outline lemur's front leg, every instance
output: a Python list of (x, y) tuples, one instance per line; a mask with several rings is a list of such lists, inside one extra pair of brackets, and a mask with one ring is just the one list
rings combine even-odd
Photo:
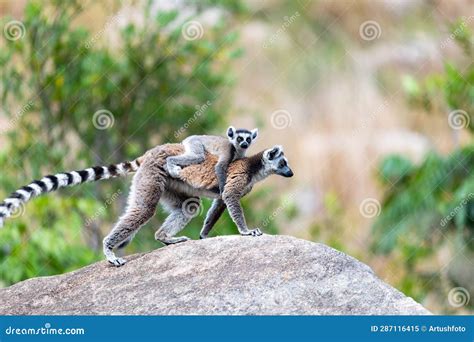
[[(246, 192), (238, 191), (229, 191), (229, 188), (234, 189), (239, 189), (239, 187), (235, 188), (226, 183), (226, 189), (225, 189), (222, 197), (225, 204), (233, 221), (236, 225), (238, 229), (240, 234), (246, 236), (258, 236), (263, 235), (259, 228), (253, 229), (248, 229), (244, 215), (240, 200)], [(242, 186), (240, 189), (244, 188)]]
[(222, 196), (226, 182), (227, 176), (227, 171), (230, 161), (227, 157), (226, 157), (219, 159), (215, 167), (215, 170), (218, 182), (219, 190), (219, 192)]
[(200, 233), (200, 238), (203, 239), (207, 238), (209, 233), (212, 229), (215, 224), (221, 216), (224, 211), (226, 207), (225, 202), (221, 199), (214, 199), (211, 207), (207, 213), (205, 221), (202, 229)]

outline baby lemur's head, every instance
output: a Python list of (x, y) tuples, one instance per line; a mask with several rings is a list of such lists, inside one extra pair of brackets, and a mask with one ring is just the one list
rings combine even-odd
[(230, 126), (227, 131), (227, 136), (230, 142), (235, 148), (238, 154), (245, 154), (245, 150), (249, 148), (253, 141), (257, 138), (258, 134), (258, 129), (256, 128), (250, 131), (246, 129), (236, 129), (232, 126)]

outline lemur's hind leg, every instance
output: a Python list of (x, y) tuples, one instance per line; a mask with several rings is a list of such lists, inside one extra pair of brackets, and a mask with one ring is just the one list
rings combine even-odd
[(201, 142), (195, 141), (193, 139), (182, 141), (185, 148), (185, 153), (181, 155), (173, 156), (167, 158), (166, 162), (168, 171), (171, 177), (177, 178), (181, 169), (186, 166), (191, 165), (202, 163), (205, 159), (205, 151), (204, 147)]
[(184, 197), (184, 198), (176, 194), (166, 193), (163, 196), (163, 203), (165, 207), (170, 213), (162, 225), (155, 234), (155, 239), (165, 244), (174, 244), (191, 240), (185, 236), (174, 237), (174, 236), (184, 228), (200, 209), (200, 202), (199, 198), (192, 197), (190, 198)]
[(122, 249), (129, 245), (130, 243), (133, 239), (135, 235), (135, 233), (133, 233), (133, 234), (129, 236), (126, 240), (122, 241), (116, 248), (118, 249)]
[(121, 266), (126, 262), (124, 259), (116, 257), (113, 249), (127, 243), (142, 226), (154, 215), (156, 207), (164, 190), (164, 182), (163, 171), (158, 170), (152, 166), (148, 166), (144, 164), (138, 171), (133, 179), (125, 213), (120, 218), (112, 230), (103, 240), (103, 251), (108, 261), (115, 266)]

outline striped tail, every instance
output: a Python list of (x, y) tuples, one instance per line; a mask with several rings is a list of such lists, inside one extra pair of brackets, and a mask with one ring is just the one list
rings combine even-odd
[(44, 193), (51, 192), (64, 187), (72, 186), (88, 182), (112, 178), (129, 174), (137, 171), (140, 165), (140, 158), (130, 162), (126, 162), (118, 164), (114, 164), (109, 166), (99, 166), (88, 168), (84, 170), (61, 173), (46, 176), (39, 180), (34, 181), (28, 185), (24, 186), (13, 193), (0, 204), (0, 229), (3, 225), (5, 219), (11, 216), (28, 201)]

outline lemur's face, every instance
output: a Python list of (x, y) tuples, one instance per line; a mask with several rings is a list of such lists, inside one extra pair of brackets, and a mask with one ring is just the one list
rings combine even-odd
[(249, 148), (253, 141), (257, 138), (258, 134), (258, 129), (254, 129), (251, 131), (244, 129), (235, 129), (234, 127), (230, 126), (227, 131), (227, 135), (229, 140), (233, 145), (237, 149), (241, 149), (245, 150), (245, 149)]
[(266, 150), (263, 154), (263, 159), (264, 167), (267, 171), (286, 177), (292, 177), (294, 173), (289, 166), (287, 158), (284, 155), (282, 147), (277, 145), (271, 149)]

